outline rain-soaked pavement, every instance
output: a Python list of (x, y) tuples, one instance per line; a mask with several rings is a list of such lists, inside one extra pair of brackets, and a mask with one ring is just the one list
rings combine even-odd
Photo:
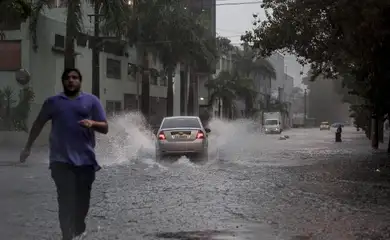
[[(110, 139), (101, 140), (99, 153), (104, 167), (98, 174), (94, 185), (92, 205), (88, 221), (88, 236), (84, 239), (97, 240), (143, 240), (171, 239), (190, 240), (277, 240), (327, 239), (331, 240), (374, 239), (390, 239), (390, 185), (388, 179), (389, 173), (382, 163), (387, 155), (372, 152), (365, 137), (352, 128), (343, 130), (343, 143), (334, 143), (334, 131), (321, 131), (317, 129), (291, 130), (284, 133), (290, 137), (285, 140), (279, 140), (277, 135), (264, 135), (254, 132), (248, 124), (235, 122), (227, 123), (217, 121), (211, 122), (210, 151), (210, 161), (201, 163), (195, 163), (184, 157), (176, 161), (158, 164), (152, 159), (153, 145), (151, 140), (133, 124), (130, 117), (118, 119), (111, 128)], [(55, 191), (46, 164), (48, 154), (44, 151), (36, 151), (26, 165), (17, 165), (17, 151), (0, 150), (0, 239), (25, 240), (59, 239)]]

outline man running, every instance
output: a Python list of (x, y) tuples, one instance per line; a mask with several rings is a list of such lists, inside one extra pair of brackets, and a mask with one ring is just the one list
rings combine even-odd
[(95, 172), (101, 168), (96, 160), (95, 151), (95, 131), (100, 133), (107, 134), (108, 130), (106, 115), (98, 98), (91, 94), (85, 93), (81, 91), (82, 75), (78, 69), (72, 68), (70, 69), (65, 69), (62, 75), (63, 93), (50, 97), (45, 101), (39, 114), (32, 127), (26, 144), (20, 155), (20, 162), (25, 162), (29, 155), (32, 146), (47, 121), (52, 120), (52, 126), (50, 136), (50, 164), (51, 174), (57, 189), (57, 194), (59, 209), (59, 218), (61, 231), (63, 240), (70, 240), (75, 237), (84, 235), (86, 228), (85, 219), (89, 209), (92, 184), (95, 179)]

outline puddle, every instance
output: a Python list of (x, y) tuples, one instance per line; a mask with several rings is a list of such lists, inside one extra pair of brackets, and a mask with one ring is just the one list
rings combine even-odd
[(229, 230), (214, 230), (192, 231), (171, 232), (161, 233), (154, 235), (160, 239), (190, 240), (260, 240), (279, 240), (278, 235), (273, 228), (268, 225), (254, 222), (229, 222)]
[[(155, 235), (159, 238), (167, 239), (188, 240), (207, 240), (222, 239), (220, 238), (215, 238), (222, 235), (226, 237), (230, 237), (235, 235), (234, 234), (233, 232), (226, 231), (210, 230), (206, 230), (204, 231), (198, 231), (178, 232), (173, 232), (159, 233)], [(227, 240), (230, 238), (222, 238)]]

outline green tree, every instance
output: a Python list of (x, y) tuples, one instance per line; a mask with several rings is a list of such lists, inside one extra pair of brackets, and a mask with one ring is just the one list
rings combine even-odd
[[(134, 22), (138, 21), (138, 26), (135, 24), (130, 24), (130, 35), (134, 36), (130, 41), (136, 43), (142, 43), (143, 51), (155, 54), (161, 61), (168, 79), (167, 94), (167, 116), (173, 115), (173, 78), (174, 72), (178, 63), (183, 63), (186, 65), (190, 65), (192, 69), (208, 66), (215, 57), (213, 39), (197, 17), (193, 16), (189, 10), (186, 10), (184, 3), (178, 0), (158, 0), (154, 1), (142, 1), (137, 4)], [(147, 84), (143, 84), (142, 91), (143, 95), (142, 99), (146, 101), (149, 96), (149, 90), (145, 89)], [(147, 116), (148, 112), (145, 108), (144, 114)]]
[[(382, 43), (390, 41), (390, 33), (388, 29), (390, 18), (388, 14), (390, 7), (390, 2), (383, 0), (372, 0), (361, 2), (351, 0), (341, 1), (313, 1), (309, 0), (295, 1), (264, 0), (262, 5), (267, 11), (267, 20), (258, 22), (258, 27), (241, 38), (256, 48), (264, 56), (269, 55), (276, 50), (284, 50), (299, 57), (300, 61), (311, 65), (314, 80), (320, 73), (326, 78), (334, 78), (346, 73), (352, 75), (355, 83), (353, 91), (368, 100), (375, 115), (380, 116), (389, 111), (389, 100), (387, 96), (387, 90), (390, 86), (390, 70), (387, 66), (390, 56), (390, 46)], [(373, 139), (373, 147), (378, 147), (378, 141)], [(375, 137), (379, 128), (375, 127)]]
[[(173, 73), (178, 63), (180, 62), (189, 66), (192, 70), (190, 76), (194, 75), (194, 69), (202, 68), (203, 70), (207, 66), (212, 63), (215, 57), (212, 41), (212, 37), (202, 25), (196, 19), (190, 12), (185, 10), (180, 4), (179, 7), (171, 8), (171, 12), (168, 12), (165, 21), (159, 21), (160, 25), (158, 27), (161, 29), (165, 29), (165, 31), (160, 31), (160, 39), (162, 39), (161, 43), (156, 44), (158, 54), (168, 76), (167, 101), (167, 115), (169, 116), (173, 115)], [(188, 92), (193, 93), (193, 89)]]
[(219, 54), (219, 56), (224, 55), (228, 55), (232, 53), (232, 52), (237, 49), (231, 44), (231, 40), (225, 37), (218, 36), (216, 39), (216, 49)]
[(0, 1), (0, 39), (4, 39), (5, 35), (3, 31), (6, 30), (8, 25), (12, 25), (16, 23), (19, 23), (26, 20), (31, 14), (32, 12), (32, 6), (30, 2), (31, 1), (23, 0), (4, 0)]
[[(64, 60), (64, 68), (68, 68), (75, 67), (75, 51), (74, 40), (79, 34), (83, 32), (83, 22), (85, 14), (94, 14), (92, 13), (82, 13), (84, 1), (80, 0), (73, 0), (71, 1), (67, 1), (66, 16), (66, 26)], [(123, 24), (130, 15), (131, 11), (127, 1), (119, 0), (89, 0), (85, 2), (98, 9), (99, 17), (103, 22), (111, 23), (111, 32), (120, 35), (126, 33), (126, 29)], [(41, 14), (45, 7), (50, 7), (51, 1), (49, 0), (37, 0), (34, 5), (30, 21), (30, 30), (32, 34), (33, 43), (35, 50), (38, 46), (37, 37), (37, 25)], [(98, 38), (93, 40), (97, 42)]]
[[(262, 79), (276, 78), (276, 73), (274, 68), (270, 62), (257, 54), (251, 47), (244, 43), (243, 49), (236, 49), (234, 56), (234, 65), (238, 72), (242, 79), (243, 78), (250, 79), (254, 82), (257, 76), (261, 76), (266, 77)], [(248, 91), (245, 90), (241, 95), (245, 102), (245, 116), (252, 116), (255, 111), (254, 107), (254, 103), (257, 97), (257, 92), (252, 90)]]
[(210, 80), (206, 82), (205, 86), (210, 90), (211, 94), (209, 100), (209, 105), (212, 105), (217, 99), (222, 100), (218, 102), (223, 104), (223, 110), (221, 104), (218, 107), (218, 114), (220, 115), (221, 111), (224, 110), (230, 118), (231, 117), (235, 106), (234, 101), (235, 100), (241, 97), (245, 94), (250, 94), (253, 88), (253, 83), (251, 79), (245, 78), (247, 79), (240, 78), (240, 76), (237, 72), (221, 71), (216, 78)]

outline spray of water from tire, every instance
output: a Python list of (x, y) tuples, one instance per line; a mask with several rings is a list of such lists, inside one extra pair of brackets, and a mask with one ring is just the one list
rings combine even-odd
[[(139, 112), (129, 112), (129, 113), (118, 115), (112, 118), (109, 122), (109, 134), (105, 136), (100, 136), (98, 146), (98, 152), (100, 161), (103, 165), (124, 164), (131, 164), (139, 162), (152, 166), (159, 165), (155, 160), (155, 138), (144, 117)], [(254, 131), (256, 128), (252, 122), (243, 120), (237, 121), (226, 121), (219, 119), (212, 119), (209, 124), (211, 131), (209, 138), (209, 165), (217, 160), (224, 159), (234, 160), (236, 155), (243, 151), (245, 147), (250, 147), (248, 141), (257, 142), (250, 138), (255, 138), (259, 133)], [(190, 161), (185, 156), (178, 159), (177, 164), (188, 164)]]

